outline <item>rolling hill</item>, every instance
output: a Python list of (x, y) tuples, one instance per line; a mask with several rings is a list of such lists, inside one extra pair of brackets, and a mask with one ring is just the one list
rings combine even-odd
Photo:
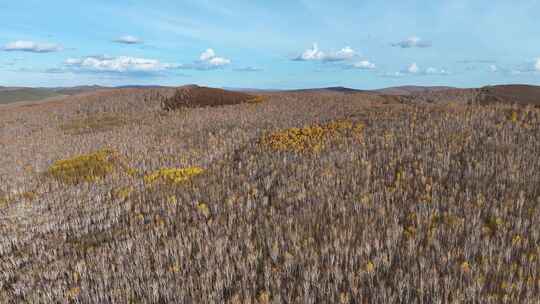
[[(426, 104), (414, 97), (363, 93), (344, 94), (338, 91), (264, 93), (262, 102), (246, 103), (249, 94), (192, 86), (175, 89), (128, 88), (99, 90), (56, 100), (0, 108), (0, 303), (225, 303), (229, 304), (312, 303), (442, 303), (452, 295), (454, 302), (489, 303), (539, 303), (540, 191), (540, 109), (523, 109), (509, 105)], [(535, 88), (509, 87), (438, 91), (440, 100), (461, 94), (475, 96), (535, 97)], [(166, 111), (168, 98), (181, 106)], [(396, 301), (405, 291), (409, 298)], [(399, 102), (407, 97), (414, 103)]]
[[(477, 88), (458, 88), (443, 86), (406, 86), (392, 87), (374, 90), (363, 90), (345, 87), (332, 87), (290, 90), (268, 90), (241, 88), (228, 88), (224, 91), (233, 92), (240, 92), (256, 94), (277, 94), (284, 93), (307, 94), (359, 94), (377, 95), (398, 98), (403, 102), (412, 103), (422, 102), (433, 103), (440, 103), (455, 102), (465, 104), (477, 103), (483, 105), (493, 103), (508, 103), (524, 105), (540, 105), (540, 86), (515, 84), (517, 85), (500, 85)], [(130, 86), (108, 87), (92, 85), (86, 86), (47, 88), (12, 87), (0, 87), (0, 105), (24, 101), (30, 102), (59, 97), (74, 96), (80, 94), (110, 90), (128, 90), (133, 89), (148, 90), (171, 89), (173, 87), (132, 85)]]
[(22, 101), (35, 101), (42, 100), (47, 98), (56, 97), (61, 97), (65, 95), (60, 92), (57, 92), (53, 90), (49, 89), (33, 88), (22, 88), (4, 87), (0, 87), (0, 104), (5, 104)]

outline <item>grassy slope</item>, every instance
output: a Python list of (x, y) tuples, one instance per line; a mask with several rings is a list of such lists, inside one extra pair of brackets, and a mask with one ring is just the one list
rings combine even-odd
[[(138, 303), (163, 302), (224, 303), (335, 303), (490, 302), (537, 303), (540, 299), (539, 227), (540, 223), (540, 111), (533, 109), (517, 109), (501, 106), (478, 107), (385, 104), (377, 96), (329, 94), (272, 94), (266, 102), (163, 113), (154, 95), (140, 89), (77, 99), (65, 105), (43, 105), (0, 113), (0, 195), (6, 197), (0, 205), (0, 302), (60, 302), (64, 301)], [(343, 119), (365, 125), (361, 137), (333, 136), (317, 154), (277, 151), (259, 142), (267, 132)], [(106, 146), (119, 152), (117, 160), (140, 173), (128, 175), (122, 165), (102, 182), (65, 185), (43, 175), (53, 161), (99, 150)], [(177, 186), (146, 185), (143, 177), (161, 167), (204, 167), (205, 173)], [(316, 131), (304, 131), (305, 137), (317, 139)]]
[(20, 88), (22, 89), (18, 89), (4, 90), (0, 91), (0, 104), (5, 104), (22, 101), (35, 101), (53, 97), (59, 97), (63, 95), (48, 89), (24, 88)]
[(0, 87), (0, 104), (7, 104), (22, 101), (37, 101), (53, 97), (57, 97), (68, 96), (97, 91), (102, 90), (109, 90), (113, 88), (97, 86), (76, 86), (78, 87), (54, 88), (34, 88), (12, 87)]

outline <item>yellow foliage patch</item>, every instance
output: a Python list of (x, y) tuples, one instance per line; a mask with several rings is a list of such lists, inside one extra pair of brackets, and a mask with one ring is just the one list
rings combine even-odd
[(30, 201), (34, 200), (37, 196), (37, 194), (33, 191), (28, 191), (23, 193), (22, 192), (21, 197), (24, 199)]
[(258, 303), (261, 304), (269, 304), (270, 302), (270, 293), (266, 291), (262, 291), (259, 295), (258, 298)]
[(126, 170), (126, 174), (132, 177), (136, 177), (140, 175), (140, 173), (138, 169), (134, 168), (127, 168)]
[(1, 208), (8, 205), (9, 203), (9, 201), (8, 197), (0, 197), (0, 208)]
[(187, 168), (163, 168), (147, 175), (144, 178), (145, 183), (150, 184), (160, 181), (170, 184), (179, 184), (188, 181), (192, 177), (200, 174), (204, 172), (203, 168), (195, 167), (189, 167)]
[(66, 298), (70, 300), (74, 300), (79, 295), (81, 291), (80, 287), (75, 287), (73, 288), (72, 288), (66, 292)]
[(207, 204), (203, 203), (204, 202), (201, 202), (197, 203), (197, 210), (206, 217), (208, 217), (210, 214), (210, 210)]
[(167, 198), (167, 202), (172, 205), (176, 205), (178, 202), (176, 196), (170, 196)]
[(463, 273), (469, 273), (471, 271), (471, 267), (468, 261), (463, 261), (465, 262), (461, 263), (460, 268)]
[(365, 269), (367, 273), (373, 273), (375, 270), (375, 266), (373, 262), (370, 261), (366, 264)]
[(73, 158), (57, 161), (47, 170), (47, 174), (61, 182), (68, 184), (78, 184), (82, 182), (95, 182), (104, 178), (113, 172), (115, 167), (113, 157), (115, 153), (113, 150), (107, 149), (103, 149), (96, 152), (89, 154), (77, 156)]
[(128, 187), (124, 187), (113, 190), (113, 197), (117, 198), (115, 199), (125, 200), (133, 193), (134, 189), (133, 187), (129, 186)]
[(360, 123), (355, 124), (349, 120), (333, 121), (323, 125), (318, 124), (301, 128), (292, 128), (274, 132), (263, 137), (260, 141), (262, 145), (266, 146), (278, 151), (292, 151), (301, 153), (308, 152), (318, 152), (323, 148), (327, 142), (333, 139), (339, 139), (351, 135), (351, 133), (358, 135), (363, 131), (363, 125)]
[(519, 235), (515, 235), (512, 239), (512, 244), (513, 246), (517, 246), (521, 245), (522, 241), (523, 243), (523, 238)]
[(262, 96), (256, 96), (247, 100), (247, 103), (254, 104), (256, 104), (261, 103), (265, 101), (265, 98)]
[(518, 121), (518, 113), (516, 111), (512, 111), (509, 116), (509, 120), (513, 123), (517, 123)]
[(181, 269), (179, 263), (175, 263), (173, 264), (169, 267), (169, 271), (173, 273), (177, 273), (180, 272)]

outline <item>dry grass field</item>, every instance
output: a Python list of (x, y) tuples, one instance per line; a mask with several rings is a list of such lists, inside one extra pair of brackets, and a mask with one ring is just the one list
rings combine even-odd
[(228, 303), (233, 304), (306, 303), (540, 303), (540, 110), (530, 107), (399, 103), (396, 99), (367, 94), (309, 93), (266, 93), (262, 102), (164, 111), (161, 100), (174, 95), (174, 90), (131, 89), (95, 92), (59, 102), (0, 108), (0, 303)]

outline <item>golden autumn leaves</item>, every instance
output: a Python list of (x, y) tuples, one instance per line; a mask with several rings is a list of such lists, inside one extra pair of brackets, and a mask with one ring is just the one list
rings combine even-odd
[(306, 153), (319, 152), (329, 143), (333, 140), (338, 140), (350, 137), (354, 137), (361, 138), (364, 125), (361, 123), (354, 123), (348, 120), (339, 120), (321, 125), (317, 124), (300, 128), (291, 128), (271, 133), (263, 137), (260, 141), (262, 145), (277, 151), (291, 151), (299, 153)]

